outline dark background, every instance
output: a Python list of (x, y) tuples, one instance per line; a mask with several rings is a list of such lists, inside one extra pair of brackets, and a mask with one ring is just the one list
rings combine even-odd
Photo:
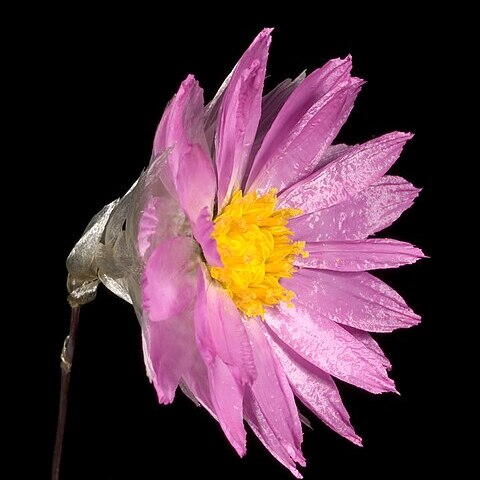
[[(28, 142), (26, 170), (32, 185), (25, 189), (33, 207), (28, 215), (35, 224), (37, 240), (27, 237), (28, 259), (38, 273), (33, 294), (22, 299), (28, 313), (34, 304), (36, 313), (25, 320), (36, 349), (33, 367), (23, 374), (29, 389), (26, 426), (19, 445), (29, 460), (18, 463), (17, 469), (34, 472), (28, 478), (48, 478), (55, 430), (59, 381), (59, 353), (68, 328), (64, 260), (92, 215), (129, 188), (149, 159), (153, 135), (165, 105), (187, 73), (195, 73), (209, 99), (262, 26), (275, 26), (268, 69), (267, 90), (284, 79), (318, 67), (332, 57), (353, 54), (353, 74), (368, 80), (338, 141), (356, 143), (393, 130), (413, 131), (416, 135), (392, 170), (424, 189), (415, 206), (384, 234), (419, 245), (432, 258), (396, 271), (379, 272), (379, 276), (390, 283), (424, 319), (422, 326), (379, 338), (394, 366), (392, 374), (402, 395), (374, 396), (339, 382), (343, 398), (365, 446), (360, 449), (332, 432), (309, 413), (314, 430), (305, 429), (304, 450), (307, 460), (306, 479), (340, 477), (349, 474), (363, 475), (416, 474), (441, 468), (447, 459), (433, 454), (442, 437), (435, 426), (439, 399), (435, 392), (440, 358), (436, 337), (441, 325), (433, 310), (432, 284), (435, 255), (431, 227), (434, 159), (429, 148), (429, 81), (436, 68), (431, 52), (437, 38), (424, 30), (430, 20), (406, 8), (392, 14), (344, 9), (338, 12), (276, 11), (265, 15), (237, 6), (238, 10), (223, 14), (222, 20), (209, 19), (208, 13), (181, 7), (174, 13), (149, 12), (139, 18), (129, 11), (63, 13), (61, 21), (40, 22), (18, 61), (29, 75), (21, 75), (24, 100), (22, 125)], [(140, 346), (140, 329), (131, 306), (100, 287), (96, 301), (82, 309), (70, 396), (62, 479), (132, 479), (191, 478), (185, 472), (194, 467), (192, 478), (292, 478), (249, 432), (247, 457), (239, 459), (209, 415), (179, 393), (172, 406), (158, 406), (154, 390), (146, 378)]]

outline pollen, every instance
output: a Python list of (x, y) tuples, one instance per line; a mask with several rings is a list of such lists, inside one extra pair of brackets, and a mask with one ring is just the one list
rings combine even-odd
[(281, 285), (280, 279), (291, 277), (294, 271), (293, 262), (297, 255), (309, 256), (304, 250), (305, 242), (291, 240), (292, 232), (287, 226), (290, 219), (301, 214), (301, 210), (289, 208), (277, 209), (277, 189), (271, 189), (261, 197), (255, 192), (244, 195), (240, 189), (236, 191), (229, 202), (215, 220), (215, 224), (212, 236), (216, 241), (219, 254), (222, 261), (223, 267), (209, 266), (210, 275), (224, 287), (238, 308), (248, 316), (263, 316), (266, 308), (282, 302), (291, 307), (295, 294)]

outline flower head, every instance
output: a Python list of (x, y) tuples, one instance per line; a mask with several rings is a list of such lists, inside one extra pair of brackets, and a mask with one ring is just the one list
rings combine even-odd
[(422, 251), (405, 242), (369, 237), (392, 223), (413, 201), (419, 191), (402, 178), (385, 175), (412, 135), (396, 131), (354, 147), (332, 143), (350, 112), (363, 81), (350, 75), (351, 59), (334, 59), (305, 77), (285, 81), (262, 97), (271, 30), (266, 29), (257, 36), (212, 101), (204, 107), (203, 93), (193, 76), (188, 76), (166, 108), (156, 133), (151, 164), (125, 198), (102, 211), (85, 235), (92, 254), (84, 264), (72, 253), (70, 288), (74, 295), (84, 283), (103, 281), (110, 289), (133, 303), (141, 323), (146, 368), (161, 403), (171, 403), (178, 387), (212, 414), (239, 455), (246, 453), (245, 421), (276, 459), (300, 477), (296, 464), (305, 465), (301, 450), (302, 432), (295, 396), (333, 430), (357, 444), (361, 442), (351, 425), (333, 378), (339, 379), (374, 393), (395, 392), (394, 384), (387, 374), (390, 364), (369, 332), (388, 332), (417, 324), (419, 319), (398, 294), (366, 270), (397, 267), (421, 259)]

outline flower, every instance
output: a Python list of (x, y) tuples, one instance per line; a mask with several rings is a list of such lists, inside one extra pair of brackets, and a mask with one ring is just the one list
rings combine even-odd
[(334, 377), (373, 393), (396, 392), (394, 382), (386, 375), (391, 365), (369, 332), (386, 332), (418, 324), (420, 319), (394, 290), (366, 271), (400, 266), (424, 257), (420, 249), (402, 241), (369, 237), (394, 222), (412, 203), (419, 191), (401, 177), (385, 175), (412, 134), (394, 132), (355, 146), (332, 143), (349, 114), (363, 81), (350, 75), (351, 58), (332, 60), (307, 76), (286, 80), (262, 98), (271, 29), (265, 29), (257, 36), (211, 102), (205, 108), (202, 91), (194, 77), (189, 74), (165, 110), (155, 136), (151, 164), (124, 199), (110, 204), (94, 219), (69, 259), (71, 298), (79, 298), (87, 292), (90, 300), (99, 281), (134, 305), (142, 327), (143, 346), (147, 373), (156, 389), (160, 403), (172, 403), (178, 386), (194, 401), (204, 406), (220, 425), (235, 450), (242, 456), (246, 453), (245, 421), (275, 458), (300, 478), (296, 464), (304, 465), (301, 421), (295, 402), (295, 396), (332, 429), (360, 446), (335, 384)]

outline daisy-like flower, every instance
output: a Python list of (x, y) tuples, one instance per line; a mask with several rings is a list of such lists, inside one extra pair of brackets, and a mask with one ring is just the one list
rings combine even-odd
[[(167, 107), (156, 132), (151, 164), (125, 198), (106, 207), (95, 219), (69, 259), (71, 295), (91, 295), (100, 279), (114, 292), (133, 303), (141, 323), (146, 368), (161, 403), (171, 403), (179, 386), (194, 402), (202, 404), (219, 423), (230, 443), (241, 457), (247, 452), (245, 422), (279, 462), (300, 478), (296, 464), (306, 465), (301, 449), (302, 429), (295, 396), (328, 426), (357, 445), (362, 441), (354, 432), (333, 379), (339, 379), (374, 393), (395, 392), (394, 382), (386, 374), (391, 365), (369, 332), (386, 332), (418, 324), (419, 318), (396, 292), (367, 271), (413, 263), (424, 254), (407, 242), (369, 237), (391, 224), (413, 201), (419, 191), (402, 178), (384, 175), (399, 156), (411, 134), (394, 132), (356, 146), (332, 144), (352, 108), (363, 81), (350, 75), (351, 59), (334, 59), (305, 77), (285, 81), (262, 97), (271, 30), (266, 29), (258, 35), (213, 99), (205, 108), (202, 90), (192, 75), (187, 77)], [(78, 255), (89, 244), (89, 255)]]

